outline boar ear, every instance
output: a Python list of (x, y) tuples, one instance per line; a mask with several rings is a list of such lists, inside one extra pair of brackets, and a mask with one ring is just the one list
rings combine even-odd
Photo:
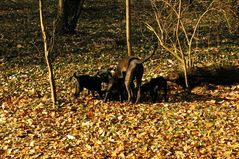
[(76, 79), (77, 75), (76, 77), (76, 72), (74, 72), (73, 77), (75, 77)]
[(77, 81), (77, 76), (75, 72), (73, 75), (73, 76), (70, 77), (70, 80), (75, 81), (73, 82)]
[(103, 69), (100, 67), (99, 66), (97, 73), (96, 71), (96, 75), (100, 75), (106, 73), (107, 71), (107, 69)]
[(74, 90), (74, 94), (75, 98), (79, 96), (80, 92), (80, 85), (78, 81), (75, 81), (74, 86), (75, 87)]
[(113, 75), (114, 77), (116, 73), (114, 73), (116, 72), (112, 70), (110, 72), (112, 78)]

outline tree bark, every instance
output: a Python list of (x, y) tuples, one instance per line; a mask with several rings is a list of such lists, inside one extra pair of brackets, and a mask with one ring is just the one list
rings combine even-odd
[(47, 43), (47, 39), (45, 31), (44, 23), (43, 23), (42, 6), (42, 0), (39, 0), (39, 9), (40, 21), (42, 36), (43, 41), (44, 45), (45, 60), (46, 60), (49, 76), (50, 87), (51, 89), (51, 94), (53, 106), (54, 110), (56, 107), (56, 93), (54, 77), (53, 72), (52, 66), (49, 60), (49, 52)]
[(79, 17), (83, 7), (84, 0), (58, 0), (58, 6), (57, 4), (58, 9), (58, 13), (57, 19), (55, 23), (55, 29), (57, 33), (74, 33), (76, 28)]
[(132, 55), (132, 51), (131, 38), (131, 21), (130, 6), (130, 0), (126, 0), (126, 32), (127, 48), (128, 56), (131, 56)]

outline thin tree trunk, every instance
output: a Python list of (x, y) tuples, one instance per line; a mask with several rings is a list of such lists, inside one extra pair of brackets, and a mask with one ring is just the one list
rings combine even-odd
[(126, 32), (127, 48), (128, 54), (129, 56), (132, 55), (132, 51), (131, 38), (131, 22), (130, 7), (130, 0), (126, 0)]
[(40, 20), (42, 36), (43, 41), (44, 45), (44, 47), (45, 59), (47, 64), (49, 76), (50, 87), (51, 89), (51, 94), (53, 106), (54, 110), (56, 107), (56, 96), (55, 83), (54, 79), (52, 66), (49, 60), (49, 52), (47, 44), (47, 39), (45, 31), (45, 28), (43, 23), (42, 6), (42, 0), (39, 0), (39, 8)]
[(63, 10), (64, 6), (64, 0), (58, 0), (58, 7), (57, 5), (58, 12), (58, 16), (62, 17), (63, 15), (64, 8)]
[(184, 58), (183, 66), (184, 76), (186, 88), (189, 89), (190, 85), (189, 87), (188, 76), (188, 70), (187, 65), (185, 60)]

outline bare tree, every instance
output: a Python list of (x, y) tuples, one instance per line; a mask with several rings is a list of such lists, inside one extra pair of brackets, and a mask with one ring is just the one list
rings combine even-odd
[[(193, 62), (191, 54), (192, 52), (192, 43), (195, 38), (196, 32), (200, 23), (202, 19), (207, 13), (213, 9), (212, 6), (215, 0), (212, 1), (206, 9), (206, 10), (199, 15), (197, 20), (192, 22), (187, 19), (184, 14), (185, 9), (184, 9), (182, 4), (182, 0), (175, 1), (163, 0), (151, 0), (152, 5), (154, 9), (155, 18), (157, 23), (157, 27), (152, 26), (147, 23), (148, 29), (152, 31), (156, 36), (159, 42), (163, 49), (170, 53), (180, 62), (184, 72), (185, 80), (186, 87), (189, 87), (188, 80), (188, 70), (193, 67)], [(158, 5), (162, 7), (163, 6), (165, 8), (159, 8)], [(191, 22), (191, 24), (188, 23)]]
[[(52, 66), (49, 60), (49, 53), (53, 50), (49, 49), (48, 48), (47, 39), (45, 31), (44, 23), (43, 22), (42, 5), (42, 0), (39, 0), (39, 12), (41, 28), (43, 42), (44, 44), (44, 48), (45, 58), (47, 65), (49, 75), (49, 79), (51, 91), (52, 102), (53, 104), (53, 108), (57, 108), (56, 105), (56, 94), (55, 83), (54, 79)], [(50, 48), (53, 48), (54, 43), (51, 43), (52, 47)], [(54, 34), (53, 37), (54, 39)]]

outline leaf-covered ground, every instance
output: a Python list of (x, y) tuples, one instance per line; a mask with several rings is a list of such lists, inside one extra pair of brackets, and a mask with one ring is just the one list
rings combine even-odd
[[(53, 59), (54, 72), (56, 81), (58, 102), (60, 107), (58, 112), (52, 108), (46, 66), (43, 53), (40, 33), (37, 2), (2, 0), (0, 4), (0, 51), (1, 55), (0, 60), (0, 158), (130, 158), (239, 158), (239, 85), (226, 86), (202, 85), (193, 89), (193, 94), (187, 95), (176, 85), (170, 82), (169, 102), (149, 103), (134, 104), (115, 102), (104, 103), (100, 100), (94, 98), (85, 91), (79, 99), (72, 98), (72, 84), (71, 77), (74, 71), (78, 71), (82, 73), (93, 74), (100, 68), (115, 67), (119, 59), (126, 54), (124, 39), (124, 4), (110, 1), (87, 1), (75, 35), (66, 35), (62, 37), (58, 37)], [(150, 18), (150, 9), (149, 4), (138, 11), (134, 7), (135, 22), (134, 43), (134, 49), (138, 56), (144, 57), (150, 50), (149, 46), (154, 38), (146, 29), (140, 18)], [(209, 51), (201, 48), (202, 56), (209, 56), (209, 60), (199, 61), (204, 65), (209, 65), (213, 62), (225, 60), (238, 66), (238, 41), (230, 42), (223, 44), (219, 47), (211, 47)], [(169, 55), (158, 52), (158, 54), (145, 64), (145, 70), (144, 81), (156, 75), (166, 75), (178, 67), (176, 63), (169, 59)], [(45, 7), (46, 23), (49, 29), (54, 16), (55, 7), (51, 2)], [(136, 2), (137, 6), (143, 6), (140, 2)]]

